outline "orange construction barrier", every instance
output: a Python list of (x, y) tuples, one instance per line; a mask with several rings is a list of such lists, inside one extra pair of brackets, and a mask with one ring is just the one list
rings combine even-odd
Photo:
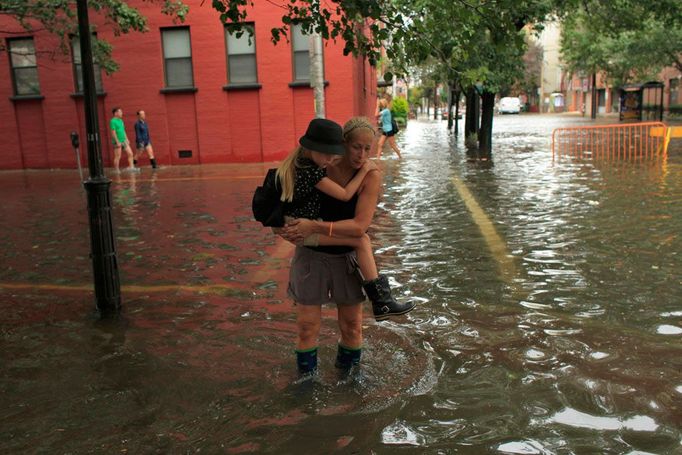
[(555, 129), (552, 134), (552, 150), (553, 158), (567, 156), (583, 159), (625, 160), (634, 159), (656, 159), (667, 156), (667, 148), (673, 128), (668, 128), (663, 122), (643, 122), (639, 123), (599, 125), (578, 127), (560, 128)]

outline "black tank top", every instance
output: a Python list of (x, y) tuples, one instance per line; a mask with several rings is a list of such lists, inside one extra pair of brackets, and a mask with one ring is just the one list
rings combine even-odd
[[(348, 201), (344, 202), (320, 192), (320, 216), (323, 221), (337, 221), (355, 218), (355, 213), (358, 197), (357, 193)], [(353, 251), (353, 247), (347, 246), (320, 246), (313, 248), (316, 251), (332, 254), (344, 254)], [(356, 172), (353, 177), (358, 173)]]

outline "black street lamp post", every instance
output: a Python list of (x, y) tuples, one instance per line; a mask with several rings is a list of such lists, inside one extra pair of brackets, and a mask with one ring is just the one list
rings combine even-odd
[(97, 309), (101, 317), (105, 317), (117, 314), (121, 308), (120, 283), (115, 241), (111, 210), (110, 181), (104, 174), (103, 169), (97, 110), (97, 101), (88, 13), (87, 0), (77, 0), (78, 23), (80, 39), (81, 61), (86, 127), (86, 137), (90, 178), (84, 183), (87, 193), (91, 246), (91, 255), (94, 279), (94, 285)]

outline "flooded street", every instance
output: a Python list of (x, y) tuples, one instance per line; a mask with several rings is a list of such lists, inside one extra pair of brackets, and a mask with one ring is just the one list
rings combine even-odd
[(682, 152), (674, 147), (668, 161), (553, 161), (549, 146), (552, 128), (588, 123), (574, 116), (496, 116), (491, 159), (483, 161), (468, 155), (462, 140), (454, 140), (441, 121), (413, 121), (398, 135), (403, 161), (388, 152), (383, 160), (385, 191), (370, 232), (379, 268), (390, 277), (398, 295), (417, 299), (419, 307), (399, 322), (374, 323), (367, 304), (362, 368), (352, 377), (340, 377), (333, 365), (336, 350), (335, 309), (323, 309), (319, 382), (297, 383), (293, 350), (296, 327), (291, 304), (285, 297), (291, 247), (251, 220), (250, 196), (269, 165), (252, 164), (163, 168), (115, 178), (112, 187), (124, 310), (122, 321), (95, 321), (85, 195), (75, 170), (1, 173), (0, 304), (0, 452), (5, 453), (355, 453), (570, 454), (593, 453), (670, 454), (682, 451)]

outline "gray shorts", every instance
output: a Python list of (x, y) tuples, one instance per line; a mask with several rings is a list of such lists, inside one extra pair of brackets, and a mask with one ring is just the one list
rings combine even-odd
[(365, 301), (365, 297), (360, 280), (357, 274), (357, 263), (355, 251), (345, 254), (331, 254), (319, 252), (309, 248), (297, 246), (291, 263), (288, 294), (296, 303), (304, 305), (321, 305), (325, 303), (334, 303), (338, 305), (352, 305), (359, 304)]

